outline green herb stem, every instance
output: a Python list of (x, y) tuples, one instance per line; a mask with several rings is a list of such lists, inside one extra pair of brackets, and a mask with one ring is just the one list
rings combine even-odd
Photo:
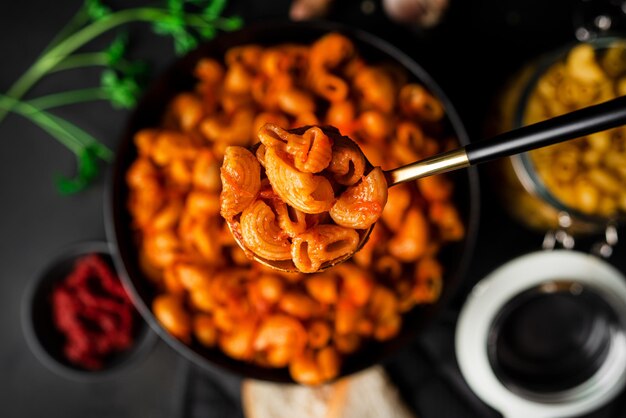
[(97, 52), (93, 53), (87, 53), (72, 55), (67, 57), (61, 61), (54, 67), (49, 72), (54, 72), (92, 66), (107, 66), (109, 63), (107, 54), (103, 52)]
[(98, 88), (91, 88), (68, 91), (52, 94), (40, 97), (24, 102), (32, 106), (37, 111), (68, 105), (84, 102), (109, 99), (108, 93), (101, 88), (97, 87)]
[(98, 157), (106, 161), (111, 161), (113, 157), (113, 152), (105, 146), (100, 143), (92, 136), (83, 130), (60, 118), (49, 113), (36, 108), (29, 103), (21, 102), (13, 98), (4, 95), (0, 95), (0, 109), (18, 114), (30, 120), (44, 130), (77, 155), (87, 147), (91, 147), (95, 150)]
[(88, 14), (82, 6), (78, 11), (70, 20), (54, 37), (42, 52), (43, 54), (55, 46), (69, 35), (77, 30), (81, 27), (85, 25), (89, 20)]
[(96, 156), (104, 161), (109, 163), (113, 161), (114, 155), (113, 151), (101, 143), (94, 137), (78, 127), (62, 118), (49, 114), (48, 116), (61, 128), (65, 131), (76, 137), (81, 138), (82, 143), (94, 151)]
[[(130, 107), (135, 103), (137, 94), (140, 88), (138, 80), (145, 67), (141, 62), (132, 62), (123, 58), (126, 46), (125, 37), (118, 37), (106, 51), (77, 53), (77, 50), (95, 38), (119, 26), (132, 22), (152, 22), (156, 33), (173, 35), (176, 52), (183, 52), (196, 45), (196, 37), (211, 38), (217, 30), (229, 31), (239, 28), (241, 19), (219, 17), (226, 0), (216, 1), (199, 13), (185, 13), (183, 0), (168, 0), (167, 8), (149, 7), (140, 7), (113, 12), (98, 0), (86, 0), (84, 5), (49, 43), (32, 66), (21, 75), (5, 94), (0, 94), (0, 124), (9, 113), (18, 114), (34, 123), (75, 154), (78, 164), (78, 173), (74, 179), (59, 178), (57, 186), (62, 193), (74, 193), (86, 187), (98, 174), (97, 158), (109, 162), (113, 160), (113, 152), (90, 134), (70, 122), (47, 111), (52, 108), (96, 100), (108, 100), (116, 107)], [(106, 68), (101, 77), (101, 87), (75, 90), (46, 95), (26, 101), (22, 100), (27, 93), (42, 77), (52, 72), (102, 65)]]
[(133, 63), (121, 58), (113, 64), (110, 62), (110, 58), (107, 53), (102, 52), (74, 54), (67, 57), (55, 66), (47, 72), (51, 73), (87, 67), (109, 67), (123, 72), (129, 70), (133, 70)]
[(185, 17), (185, 22), (189, 25), (195, 28), (214, 27), (217, 29), (228, 31), (234, 29), (239, 26), (233, 27), (233, 22), (237, 22), (234, 18), (230, 18), (218, 17), (214, 19), (207, 19), (199, 15), (190, 14)]
[[(105, 32), (115, 27), (134, 21), (157, 21), (169, 18), (169, 12), (165, 9), (151, 8), (135, 8), (116, 12), (92, 23), (71, 35), (51, 48), (40, 57), (13, 85), (5, 95), (18, 100), (44, 75), (62, 61), (70, 54), (86, 43)], [(0, 123), (6, 115), (11, 109), (0, 109)]]
[[(168, 10), (148, 7), (122, 10), (106, 16), (88, 25), (62, 40), (50, 46), (30, 68), (20, 77), (6, 93), (6, 96), (19, 100), (42, 77), (56, 67), (74, 68), (78, 66), (95, 65), (86, 61), (87, 54), (75, 57), (67, 63), (62, 64), (67, 57), (77, 49), (91, 40), (115, 27), (134, 21), (156, 22), (165, 21), (172, 18)], [(218, 29), (233, 30), (233, 19), (219, 18), (208, 20), (199, 15), (191, 14), (185, 17), (186, 23), (196, 28), (213, 26)], [(0, 124), (11, 109), (0, 109)], [(97, 64), (107, 65), (104, 57), (99, 55), (91, 58), (97, 58)]]
[(86, 146), (81, 141), (66, 132), (60, 127), (43, 112), (35, 112), (30, 108), (31, 107), (6, 96), (0, 96), (0, 109), (10, 112), (11, 111), (28, 119), (37, 125), (77, 155)]

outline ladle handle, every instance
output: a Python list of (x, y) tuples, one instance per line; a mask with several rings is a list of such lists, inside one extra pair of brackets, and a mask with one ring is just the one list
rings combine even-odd
[(430, 157), (426, 159), (395, 169), (386, 172), (389, 186), (424, 177), (467, 167), (499, 158), (513, 155), (565, 141), (626, 124), (626, 95), (600, 104), (588, 107), (541, 122), (513, 130), (482, 141), (475, 142), (464, 147)]
[(626, 124), (626, 95), (600, 104), (588, 107), (534, 124), (509, 131), (489, 139), (470, 144), (465, 147), (470, 166), (491, 160), (516, 154), (594, 133)]

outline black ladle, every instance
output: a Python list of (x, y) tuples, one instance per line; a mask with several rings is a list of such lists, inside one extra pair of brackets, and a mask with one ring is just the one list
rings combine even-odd
[[(584, 108), (534, 124), (523, 127), (443, 153), (384, 172), (388, 183), (388, 187), (425, 177), (468, 167), (501, 158), (548, 146), (626, 124), (626, 95), (602, 103)], [(267, 266), (286, 272), (297, 272), (297, 269), (291, 260), (269, 260), (252, 253), (255, 260)], [(360, 233), (360, 241), (355, 251), (343, 257), (324, 263), (318, 271), (323, 271), (349, 259), (366, 243), (374, 225)], [(246, 249), (238, 234), (234, 234), (236, 241), (242, 249)]]

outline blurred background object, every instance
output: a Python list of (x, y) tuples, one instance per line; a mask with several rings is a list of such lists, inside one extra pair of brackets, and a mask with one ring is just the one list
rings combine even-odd
[(449, 0), (383, 0), (383, 7), (388, 16), (394, 21), (402, 24), (415, 25), (426, 29), (436, 26), (442, 19), (448, 7)]
[(291, 5), (289, 12), (289, 17), (294, 20), (298, 21), (322, 18), (326, 16), (334, 0), (295, 0)]
[(244, 380), (242, 390), (242, 401), (245, 414), (247, 418), (377, 418), (381, 417), (390, 418), (415, 418), (415, 414), (404, 404), (397, 390), (390, 380), (382, 367), (374, 366), (362, 372), (341, 380), (333, 384), (318, 387), (294, 386), (286, 386), (274, 383), (251, 380)]
[[(382, 0), (382, 7), (389, 18), (396, 23), (427, 29), (436, 26), (442, 19), (448, 7), (449, 0)], [(335, 0), (294, 0), (291, 5), (289, 14), (291, 19), (299, 21), (303, 20), (318, 19), (326, 17)], [(366, 14), (373, 13), (376, 9), (376, 3), (372, 0), (364, 0), (361, 4), (361, 10)]]
[(576, 38), (580, 41), (588, 41), (600, 36), (604, 36), (617, 33), (623, 33), (626, 29), (626, 2), (622, 0), (578, 0), (573, 15), (573, 21)]

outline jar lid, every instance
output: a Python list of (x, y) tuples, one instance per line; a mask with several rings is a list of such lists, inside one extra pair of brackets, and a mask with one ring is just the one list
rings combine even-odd
[(458, 363), (465, 380), (479, 397), (507, 417), (563, 417), (580, 415), (597, 408), (609, 401), (620, 392), (626, 381), (626, 278), (606, 262), (591, 255), (573, 251), (558, 250), (532, 253), (510, 261), (490, 274), (474, 288), (462, 310), (457, 324), (455, 344)]

